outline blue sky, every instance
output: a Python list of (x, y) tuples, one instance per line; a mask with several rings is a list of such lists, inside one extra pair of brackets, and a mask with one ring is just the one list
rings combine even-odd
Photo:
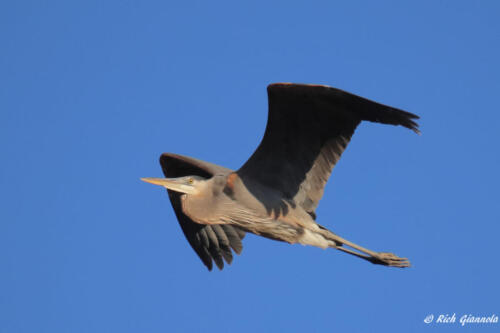
[[(415, 3), (396, 1), (273, 1), (229, 2), (109, 1), (4, 1), (0, 6), (0, 204), (0, 332), (334, 332), (366, 332), (375, 329), (391, 332), (458, 331), (459, 324), (424, 324), (423, 319), (430, 314), (500, 315), (498, 254), (500, 166), (498, 94), (500, 90), (500, 5), (495, 1), (427, 1)], [(181, 153), (237, 169), (259, 144), (267, 117), (266, 84), (281, 81), (326, 84), (421, 115), (421, 137), (403, 128), (367, 123), (360, 125), (328, 184), (318, 210), (318, 222), (346, 238), (374, 250), (392, 252), (409, 257), (414, 267), (403, 270), (375, 266), (335, 251), (276, 242), (250, 235), (245, 238), (243, 254), (223, 271), (208, 272), (184, 238), (163, 190), (138, 181), (140, 177), (162, 176), (157, 157), (163, 152)], [(465, 331), (497, 331), (498, 325), (466, 326)]]

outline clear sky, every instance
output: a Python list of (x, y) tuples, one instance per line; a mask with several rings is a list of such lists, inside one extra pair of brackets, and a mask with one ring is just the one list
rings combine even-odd
[[(442, 314), (500, 316), (499, 224), (500, 114), (500, 6), (498, 1), (247, 1), (2, 1), (0, 13), (0, 332), (359, 332), (415, 332), (464, 330), (459, 324), (424, 324), (425, 316)], [(222, 271), (208, 272), (185, 240), (163, 189), (141, 182), (138, 178), (162, 176), (157, 157), (163, 152), (181, 153), (237, 169), (250, 155), (261, 140), (267, 117), (266, 84), (282, 81), (327, 84), (420, 115), (421, 137), (404, 128), (362, 123), (330, 179), (317, 213), (319, 222), (344, 237), (369, 248), (409, 257), (414, 267), (405, 270), (375, 266), (337, 251), (281, 243), (250, 235), (245, 238), (243, 253)], [(499, 324), (466, 326), (465, 331), (499, 331)]]

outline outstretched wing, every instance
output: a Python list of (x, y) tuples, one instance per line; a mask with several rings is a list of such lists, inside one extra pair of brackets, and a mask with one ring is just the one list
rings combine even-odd
[[(314, 217), (316, 207), (323, 194), (324, 188), (334, 166), (340, 158), (356, 128), (362, 120), (394, 125), (401, 125), (419, 133), (418, 126), (413, 120), (420, 117), (410, 113), (374, 102), (338, 89), (326, 86), (280, 83), (269, 85), (267, 90), (269, 104), (268, 121), (263, 139), (255, 152), (250, 158), (237, 172), (249, 190), (257, 197), (261, 194), (255, 181), (281, 192), (283, 197), (301, 206)], [(277, 207), (266, 207), (274, 211)]]
[[(204, 225), (196, 223), (183, 213), (180, 198), (181, 194), (174, 191), (168, 190), (169, 197), (180, 225), (185, 236), (191, 246), (210, 271), (213, 266), (213, 260), (219, 269), (224, 268), (224, 259), (229, 265), (232, 261), (233, 257), (231, 249), (239, 255), (243, 249), (241, 240), (245, 237), (245, 232), (238, 228), (230, 225)], [(166, 177), (178, 177), (190, 175), (197, 175), (205, 178), (209, 178), (216, 174), (222, 173), (226, 174), (231, 172), (231, 170), (217, 165), (189, 157), (167, 153), (163, 153), (160, 158), (160, 163)]]

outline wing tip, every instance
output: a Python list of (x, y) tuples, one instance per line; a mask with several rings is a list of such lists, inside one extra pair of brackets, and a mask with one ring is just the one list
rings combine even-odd
[(417, 120), (421, 118), (419, 116), (409, 112), (393, 108), (393, 112), (397, 115), (399, 119), (397, 123), (395, 124), (403, 126), (411, 130), (417, 134), (421, 136), (421, 132), (419, 128), (419, 124), (414, 120)]

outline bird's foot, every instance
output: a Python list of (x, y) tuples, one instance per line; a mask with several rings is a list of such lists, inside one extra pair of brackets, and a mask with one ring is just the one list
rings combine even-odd
[(378, 252), (376, 257), (375, 257), (371, 260), (370, 261), (375, 264), (385, 265), (386, 266), (397, 267), (401, 268), (410, 267), (410, 263), (408, 259), (406, 258), (401, 258), (391, 253)]

